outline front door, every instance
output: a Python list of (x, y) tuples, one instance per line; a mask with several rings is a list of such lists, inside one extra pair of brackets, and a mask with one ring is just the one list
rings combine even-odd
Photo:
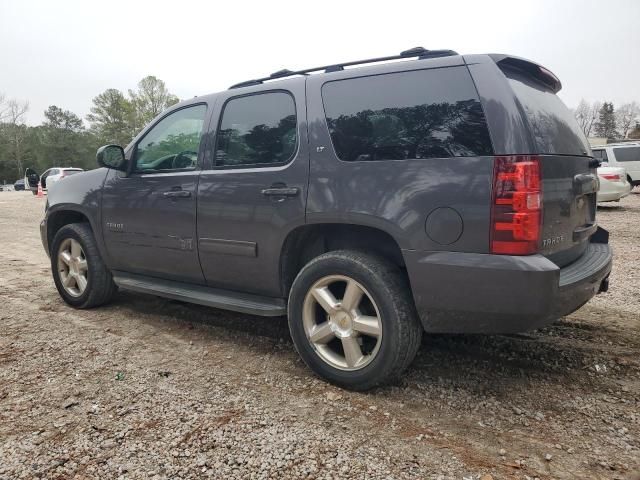
[(38, 184), (40, 180), (40, 175), (34, 170), (30, 168), (26, 168), (24, 182), (25, 180), (25, 189), (30, 189), (35, 192), (38, 188)]
[(102, 194), (102, 219), (105, 244), (114, 270), (129, 272), (194, 283), (205, 283), (199, 263), (196, 238), (196, 196), (202, 150), (201, 141), (207, 105), (199, 104), (174, 111), (160, 120), (136, 143), (131, 151), (131, 171), (129, 175), (113, 170), (109, 172)]
[(278, 82), (278, 90), (266, 85), (254, 88), (248, 95), (231, 90), (220, 97), (213, 118), (218, 119), (212, 159), (207, 169), (202, 172), (198, 189), (198, 235), (200, 259), (207, 282), (210, 286), (272, 296), (280, 296), (279, 264), (282, 245), (289, 232), (304, 223), (309, 163), (306, 128), (305, 78)]

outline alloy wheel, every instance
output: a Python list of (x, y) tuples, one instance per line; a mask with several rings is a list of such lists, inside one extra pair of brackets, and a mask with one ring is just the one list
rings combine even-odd
[(372, 297), (362, 285), (352, 278), (342, 275), (330, 275), (322, 278), (313, 284), (306, 296), (303, 307), (303, 324), (307, 338), (320, 358), (331, 366), (338, 369), (352, 371), (362, 369), (374, 359), (380, 348), (382, 337), (382, 323), (378, 307)]
[(72, 238), (66, 238), (60, 245), (57, 257), (57, 262), (60, 281), (65, 291), (70, 295), (74, 297), (78, 297), (82, 295), (86, 289), (88, 284), (88, 266), (86, 257), (81, 245), (78, 241)]

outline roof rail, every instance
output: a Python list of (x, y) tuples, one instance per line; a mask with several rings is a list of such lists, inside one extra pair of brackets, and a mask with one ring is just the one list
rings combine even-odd
[(427, 50), (420, 46), (404, 51), (397, 55), (354, 61), (318, 67), (295, 71), (284, 69), (273, 73), (267, 77), (258, 78), (242, 82), (233, 85), (228, 89), (232, 89), (262, 84), (266, 81), (281, 78), (299, 75), (308, 75), (309, 73), (323, 71), (326, 73), (344, 70), (344, 67), (365, 64), (383, 62), (391, 60), (405, 59), (409, 58), (418, 57), (418, 59), (424, 59), (441, 57), (458, 55), (458, 53), (452, 50)]

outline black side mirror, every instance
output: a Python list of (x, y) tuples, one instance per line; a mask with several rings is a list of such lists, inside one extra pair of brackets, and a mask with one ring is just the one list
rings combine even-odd
[(120, 145), (111, 144), (100, 147), (97, 151), (96, 158), (98, 165), (104, 167), (122, 171), (126, 171), (127, 163), (123, 149)]

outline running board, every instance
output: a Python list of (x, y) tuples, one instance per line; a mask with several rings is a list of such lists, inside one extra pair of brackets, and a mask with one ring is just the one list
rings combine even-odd
[(286, 305), (283, 299), (237, 292), (197, 285), (114, 271), (113, 278), (116, 285), (121, 289), (150, 294), (162, 297), (206, 306), (261, 316), (282, 316), (287, 314)]

